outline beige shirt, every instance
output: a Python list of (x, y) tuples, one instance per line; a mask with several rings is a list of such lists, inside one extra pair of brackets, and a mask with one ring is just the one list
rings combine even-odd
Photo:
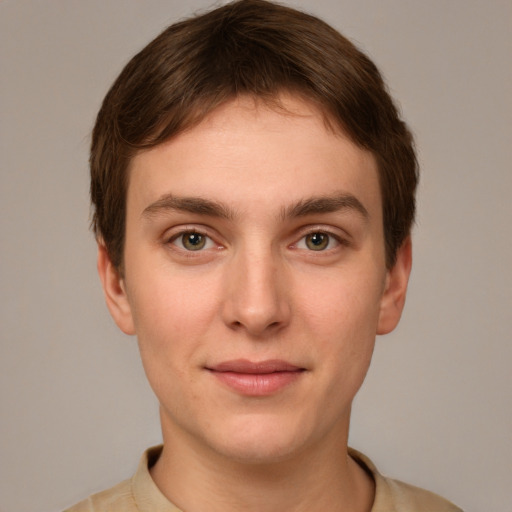
[[(112, 488), (91, 496), (64, 512), (182, 512), (171, 503), (160, 491), (150, 476), (149, 468), (157, 461), (163, 446), (157, 446), (146, 451), (143, 456), (136, 472), (132, 478), (124, 481)], [(355, 450), (349, 449), (350, 456), (354, 459), (372, 475), (375, 482), (375, 497), (371, 512), (463, 512), (459, 508), (442, 498), (430, 492), (381, 475), (370, 460)]]

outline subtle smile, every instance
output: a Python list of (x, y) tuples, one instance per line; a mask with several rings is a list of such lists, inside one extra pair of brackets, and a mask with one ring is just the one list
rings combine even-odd
[(224, 384), (233, 390), (241, 394), (254, 397), (271, 395), (285, 388), (299, 378), (306, 369), (299, 367), (282, 360), (269, 360), (258, 362), (253, 362), (243, 359), (228, 361), (209, 367), (205, 368)]

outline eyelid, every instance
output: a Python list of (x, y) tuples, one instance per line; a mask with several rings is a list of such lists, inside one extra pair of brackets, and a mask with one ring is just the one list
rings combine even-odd
[[(172, 227), (164, 232), (162, 236), (162, 242), (166, 245), (173, 245), (177, 250), (192, 256), (195, 254), (197, 256), (204, 251), (214, 249), (221, 249), (225, 248), (225, 243), (218, 241), (220, 237), (207, 226), (195, 224), (186, 224)], [(350, 246), (352, 237), (348, 232), (341, 228), (337, 227), (316, 224), (301, 227), (294, 232), (293, 241), (288, 247), (297, 249), (297, 245), (307, 236), (316, 233), (322, 233), (328, 236), (337, 242), (337, 246), (319, 252), (328, 252), (333, 250), (340, 246)], [(191, 251), (176, 245), (173, 242), (186, 233), (197, 233), (209, 239), (214, 245), (214, 247), (204, 248), (197, 251)], [(310, 249), (306, 250), (314, 252)]]
[(340, 245), (345, 246), (349, 246), (351, 242), (351, 236), (344, 230), (340, 228), (335, 228), (330, 226), (320, 225), (310, 225), (302, 228), (297, 231), (295, 238), (297, 241), (290, 245), (295, 246), (307, 236), (313, 234), (318, 233), (322, 233), (334, 239)]
[[(165, 232), (162, 238), (164, 243), (172, 245), (181, 251), (188, 253), (200, 253), (206, 250), (216, 248), (218, 249), (223, 247), (223, 244), (219, 243), (216, 236), (210, 232), (212, 231), (205, 226), (191, 225), (182, 225), (178, 226), (175, 226)], [(203, 236), (208, 239), (214, 247), (203, 248), (197, 251), (190, 251), (173, 243), (187, 233), (194, 233)]]
[[(189, 252), (199, 252), (210, 249), (214, 246), (214, 242), (209, 236), (193, 231), (181, 233), (176, 236), (172, 238), (170, 242), (175, 245), (181, 250)], [(185, 246), (186, 238), (191, 235), (199, 235), (202, 239), (205, 244), (195, 249), (190, 249)]]
[[(326, 253), (333, 250), (337, 249), (342, 244), (340, 240), (336, 237), (329, 233), (321, 232), (314, 232), (305, 235), (298, 240), (294, 247), (297, 249), (306, 251), (314, 253)], [(328, 237), (327, 245), (325, 248), (321, 248), (315, 249), (307, 245), (308, 244), (307, 237), (316, 233), (322, 234)]]

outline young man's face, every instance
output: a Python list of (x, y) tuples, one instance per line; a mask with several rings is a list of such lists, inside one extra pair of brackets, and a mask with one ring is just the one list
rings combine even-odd
[(399, 253), (396, 266), (388, 272), (385, 263), (381, 200), (375, 159), (344, 136), (328, 131), (320, 114), (304, 101), (288, 97), (283, 100), (290, 114), (269, 108), (249, 98), (240, 98), (216, 110), (200, 124), (165, 143), (135, 157), (131, 165), (128, 191), (123, 280), (119, 278), (100, 246), (99, 267), (110, 309), (121, 330), (138, 336), (143, 363), (151, 385), (160, 402), (164, 436), (200, 450), (242, 461), (268, 461), (284, 459), (308, 450), (339, 447), (346, 443), (351, 403), (364, 378), (370, 362), (376, 334), (392, 331), (401, 314), (410, 266), (410, 246), (406, 243)]

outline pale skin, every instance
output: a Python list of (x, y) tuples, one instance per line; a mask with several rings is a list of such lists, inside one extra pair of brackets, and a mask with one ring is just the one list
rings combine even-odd
[[(373, 480), (346, 454), (351, 403), (363, 381), (370, 362), (376, 335), (391, 332), (399, 321), (404, 304), (411, 263), (410, 239), (400, 248), (394, 268), (386, 268), (380, 192), (375, 158), (341, 133), (328, 129), (320, 113), (304, 100), (284, 95), (282, 100), (287, 112), (271, 108), (251, 98), (238, 98), (214, 111), (196, 126), (169, 141), (135, 156), (130, 166), (123, 273), (114, 268), (103, 245), (99, 244), (98, 268), (110, 312), (119, 327), (127, 334), (136, 334), (146, 374), (160, 404), (164, 449), (151, 474), (158, 487), (174, 504), (188, 512), (215, 511), (370, 511), (374, 494)], [(273, 360), (290, 364), (292, 373), (280, 372), (284, 381), (220, 372), (223, 363), (242, 360), (253, 364)]]

